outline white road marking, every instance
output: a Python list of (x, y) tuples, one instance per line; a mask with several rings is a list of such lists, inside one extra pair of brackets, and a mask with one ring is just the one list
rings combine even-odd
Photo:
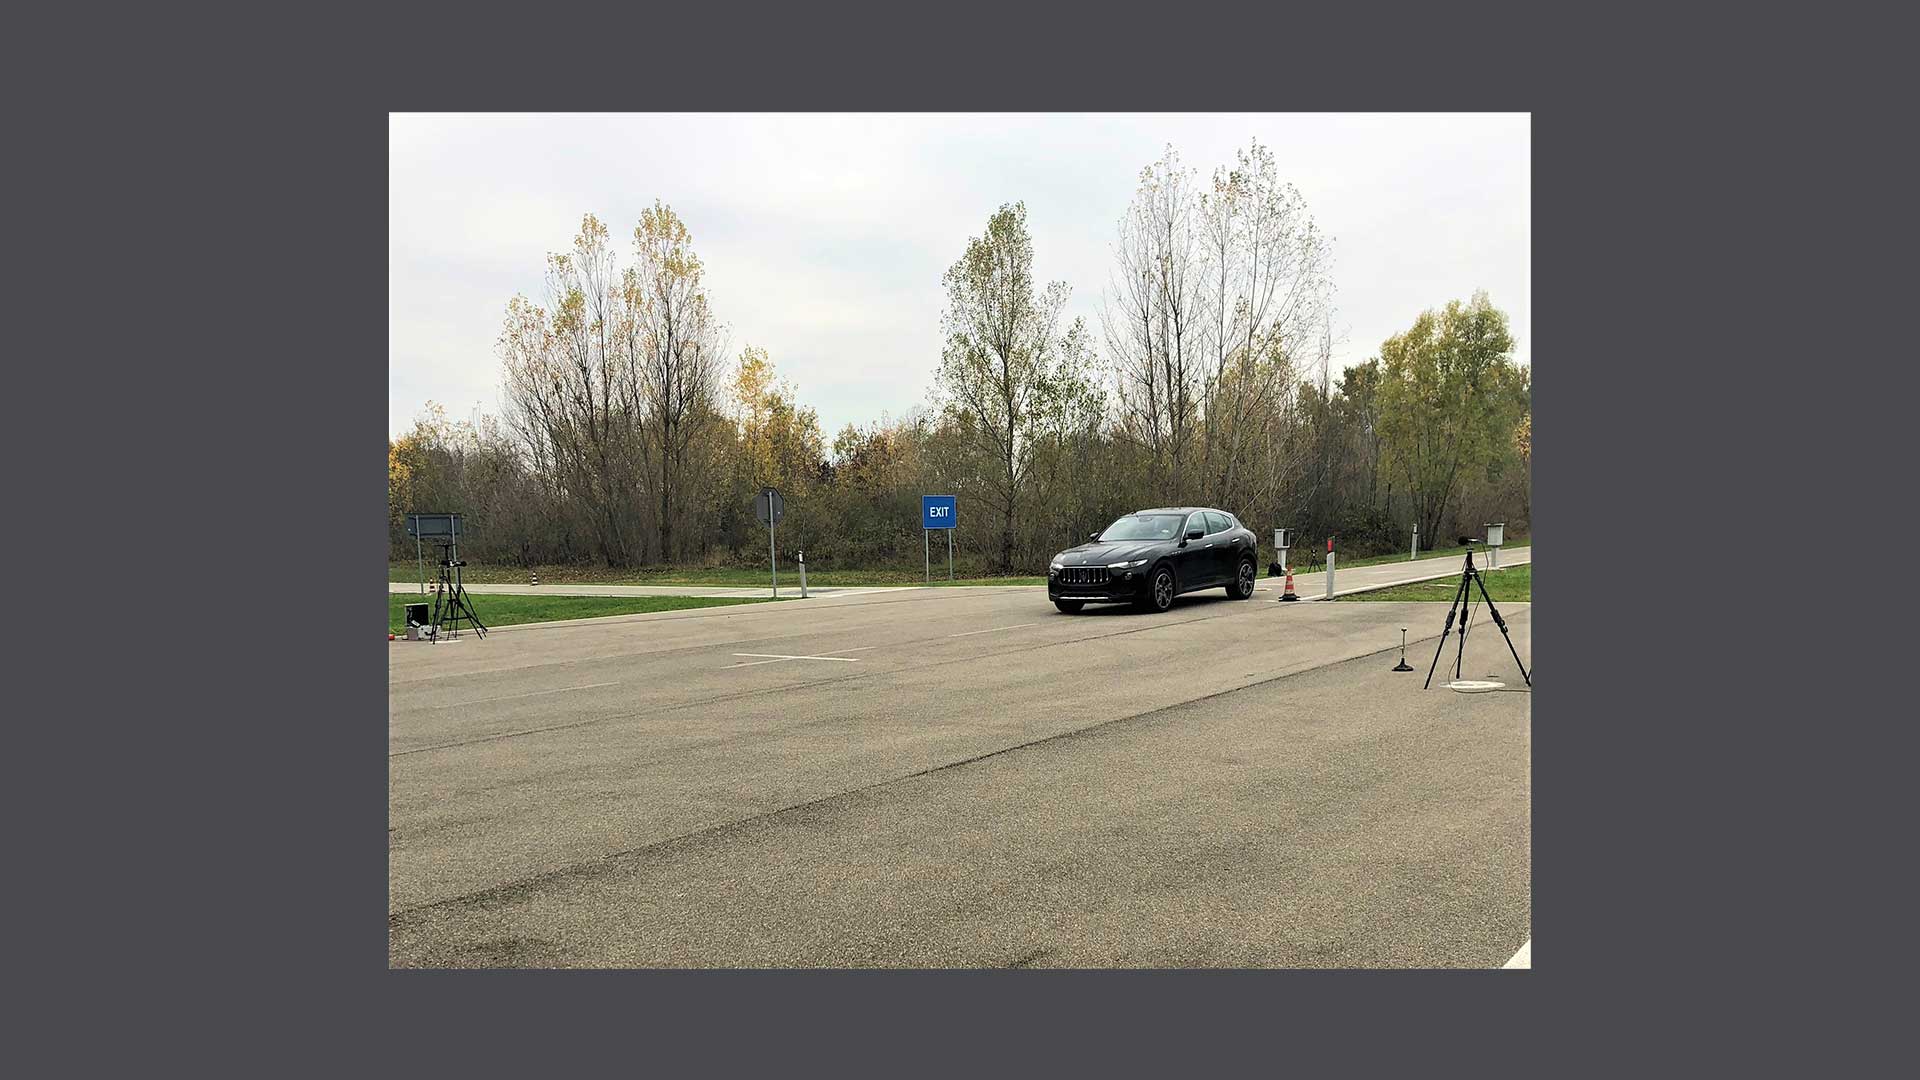
[(948, 635), (949, 638), (954, 638), (999, 631), (1038, 625), (1038, 623), (1029, 623), (1025, 624), (1020, 624)]
[(434, 706), (434, 708), (453, 708), (489, 702), (519, 698), (618, 685), (613, 682), (592, 684), (515, 694), (458, 702), (446, 705)]
[(1531, 941), (1530, 939), (1502, 966), (1507, 969), (1531, 969)]
[(814, 660), (825, 661), (858, 662), (858, 658), (796, 655), (766, 654), (734, 653), (735, 656), (748, 657), (761, 657), (766, 658), (728, 666), (734, 668), (776, 662), (796, 660)]

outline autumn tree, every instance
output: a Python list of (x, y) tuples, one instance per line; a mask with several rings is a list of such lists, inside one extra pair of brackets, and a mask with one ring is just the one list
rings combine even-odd
[[(1023, 486), (1032, 462), (1036, 424), (1056, 366), (1065, 350), (1055, 325), (1070, 291), (1063, 281), (1038, 289), (1032, 273), (1033, 251), (1023, 204), (1004, 205), (989, 218), (984, 235), (969, 240), (963, 256), (944, 275), (947, 303), (942, 326), (947, 341), (937, 371), (937, 384), (948, 408), (961, 419), (993, 466), (981, 479), (983, 493), (1001, 520), (998, 568), (1011, 569)], [(1085, 338), (1084, 328), (1076, 325), (1069, 334), (1076, 343)]]
[(608, 229), (592, 214), (584, 216), (570, 252), (547, 256), (547, 306), (536, 305), (521, 295), (510, 299), (498, 344), (511, 425), (557, 490), (575, 503), (590, 523), (600, 555), (611, 566), (629, 565), (634, 558), (637, 524), (633, 498), (636, 447), (633, 410), (621, 397), (632, 360), (618, 333), (624, 314)]
[(658, 552), (661, 559), (675, 558), (676, 481), (688, 464), (688, 452), (697, 436), (721, 418), (716, 403), (724, 334), (705, 293), (703, 264), (693, 250), (690, 231), (671, 209), (658, 201), (643, 213), (634, 233), (635, 264), (623, 275), (621, 297), (624, 302), (622, 332), (630, 360), (621, 389), (625, 407), (642, 421), (641, 455), (656, 495)]
[(511, 428), (519, 435), (533, 468), (592, 523), (601, 557), (610, 565), (627, 566), (646, 555), (649, 538), (655, 558), (670, 559), (682, 553), (673, 543), (676, 522), (705, 510), (680, 505), (677, 494), (711, 466), (712, 454), (698, 451), (721, 424), (716, 381), (723, 341), (703, 288), (701, 267), (685, 225), (665, 206), (656, 202), (634, 231), (635, 264), (620, 270), (611, 247), (609, 230), (592, 215), (585, 216), (571, 252), (548, 256), (546, 306), (516, 296), (509, 303), (499, 343)]
[(733, 399), (744, 478), (751, 490), (773, 485), (786, 494), (803, 494), (818, 479), (825, 456), (825, 446), (816, 411), (799, 403), (796, 389), (784, 379), (776, 382), (774, 369), (765, 349), (748, 346), (743, 351), (733, 374), (730, 388)]

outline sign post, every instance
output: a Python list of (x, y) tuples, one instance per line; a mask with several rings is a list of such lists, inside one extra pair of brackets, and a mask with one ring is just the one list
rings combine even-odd
[(1497, 559), (1498, 551), (1504, 542), (1504, 523), (1485, 523), (1486, 535), (1486, 544), (1489, 550), (1489, 569), (1498, 569)]
[(773, 597), (778, 599), (777, 568), (777, 556), (775, 546), (775, 527), (784, 515), (784, 500), (776, 488), (768, 487), (755, 497), (755, 508), (756, 516), (769, 527), (769, 550)]
[(957, 495), (922, 495), (923, 551), (923, 567), (926, 583), (930, 585), (930, 533), (935, 530), (944, 530), (947, 534), (949, 553), (949, 581), (953, 580), (954, 566), (953, 531), (957, 524)]

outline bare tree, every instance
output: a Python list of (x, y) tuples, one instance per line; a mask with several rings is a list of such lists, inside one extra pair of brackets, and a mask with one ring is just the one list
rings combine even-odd
[(1206, 494), (1223, 505), (1242, 505), (1265, 494), (1249, 481), (1259, 474), (1253, 460), (1273, 447), (1248, 440), (1257, 429), (1254, 418), (1269, 414), (1293, 396), (1294, 362), (1329, 308), (1329, 244), (1316, 227), (1297, 188), (1279, 180), (1272, 152), (1256, 141), (1238, 153), (1235, 167), (1216, 169), (1210, 190), (1200, 196), (1198, 218), (1205, 267), (1208, 359), (1202, 406)]
[(1121, 434), (1142, 446), (1159, 466), (1158, 487), (1164, 497), (1176, 494), (1184, 485), (1204, 388), (1204, 326), (1207, 315), (1200, 250), (1195, 236), (1193, 175), (1180, 167), (1177, 153), (1170, 145), (1161, 159), (1142, 171), (1139, 188), (1120, 225), (1116, 269), (1103, 310), (1104, 330), (1118, 382)]

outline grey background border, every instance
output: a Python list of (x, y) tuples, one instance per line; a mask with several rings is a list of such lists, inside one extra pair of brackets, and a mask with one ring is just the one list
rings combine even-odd
[[(1017, 29), (1060, 37), (967, 50), (985, 15), (877, 7), (872, 18), (837, 20), (794, 6), (719, 31), (651, 10), (631, 39), (689, 43), (595, 71), (558, 63), (582, 46), (576, 20), (513, 9), (422, 16), (135, 14), (109, 28), (84, 88), (35, 106), (29, 132), (61, 149), (60, 166), (33, 179), (91, 212), (145, 288), (99, 328), (119, 367), (98, 428), (175, 451), (128, 464), (122, 446), (73, 446), (72, 417), (49, 409), (19, 418), (40, 446), (68, 446), (76, 468), (121, 478), (130, 511), (168, 526), (149, 560), (184, 577), (158, 588), (175, 614), (109, 645), (128, 674), (103, 682), (97, 657), (54, 654), (26, 698), (37, 714), (86, 721), (20, 736), (21, 761), (86, 755), (71, 776), (29, 777), (18, 792), (58, 811), (24, 843), (51, 872), (21, 879), (48, 929), (31, 945), (64, 999), (112, 1011), (114, 1038), (94, 1027), (80, 1054), (192, 1050), (220, 1057), (398, 1068), (572, 1071), (586, 1067), (884, 1062), (895, 1073), (1113, 1060), (1137, 1070), (1194, 1074), (1325, 1057), (1349, 1072), (1451, 1060), (1537, 1071), (1547, 1062), (1659, 1059), (1674, 1071), (1782, 1049), (1750, 1026), (1781, 966), (1818, 958), (1779, 948), (1782, 911), (1812, 900), (1853, 848), (1762, 799), (1749, 777), (1807, 753), (1779, 687), (1734, 675), (1782, 661), (1781, 611), (1740, 567), (1743, 602), (1708, 612), (1708, 591), (1643, 603), (1567, 569), (1578, 560), (1629, 560), (1654, 529), (1701, 536), (1737, 527), (1775, 484), (1819, 482), (1807, 464), (1744, 450), (1720, 380), (1735, 357), (1750, 385), (1806, 377), (1805, 359), (1781, 348), (1781, 323), (1753, 318), (1761, 267), (1706, 268), (1709, 254), (1752, 253), (1750, 222), (1776, 212), (1775, 192), (1706, 172), (1784, 134), (1824, 149), (1857, 133), (1844, 118), (1813, 131), (1777, 90), (1730, 95), (1712, 67), (1731, 39), (1716, 18), (1662, 13), (1656, 35), (1621, 11), (1562, 20), (1519, 5), (1503, 15), (1426, 7), (1309, 26), (1297, 14), (1233, 15), (1228, 56), (1162, 56), (1153, 27), (1173, 9), (1108, 6), (1097, 17), (1019, 9)], [(1538, 580), (1542, 683), (1535, 727), (1535, 906), (1542, 942), (1532, 973), (394, 973), (386, 970), (383, 849), (385, 664), (365, 590), (381, 568), (386, 112), (419, 109), (753, 110), (774, 105), (817, 109), (1524, 110), (1534, 113), (1539, 528), (1556, 554)], [(301, 528), (248, 558), (206, 557), (237, 502), (287, 510)], [(1791, 801), (1855, 803), (1859, 774), (1795, 778)], [(268, 633), (238, 626), (277, 576), (289, 572), (298, 610), (271, 609)], [(1794, 434), (1850, 444), (1851, 415), (1800, 410)], [(1823, 169), (1819, 154), (1768, 157), (1769, 181), (1789, 188)], [(51, 213), (22, 242), (66, 260), (73, 239)], [(85, 565), (125, 572), (109, 539), (82, 537)], [(263, 269), (235, 253), (264, 242), (282, 254)], [(1632, 308), (1631, 331), (1594, 318), (1595, 309)], [(53, 583), (29, 579), (27, 603), (58, 599)], [(57, 507), (62, 496), (36, 476), (24, 491)], [(597, 15), (595, 39), (616, 40), (619, 20)], [(1750, 24), (1732, 35), (1748, 51), (1766, 44)], [(207, 603), (214, 574), (239, 583)], [(1775, 414), (1745, 397), (1756, 429)], [(1704, 477), (1714, 497), (1680, 497)]]

